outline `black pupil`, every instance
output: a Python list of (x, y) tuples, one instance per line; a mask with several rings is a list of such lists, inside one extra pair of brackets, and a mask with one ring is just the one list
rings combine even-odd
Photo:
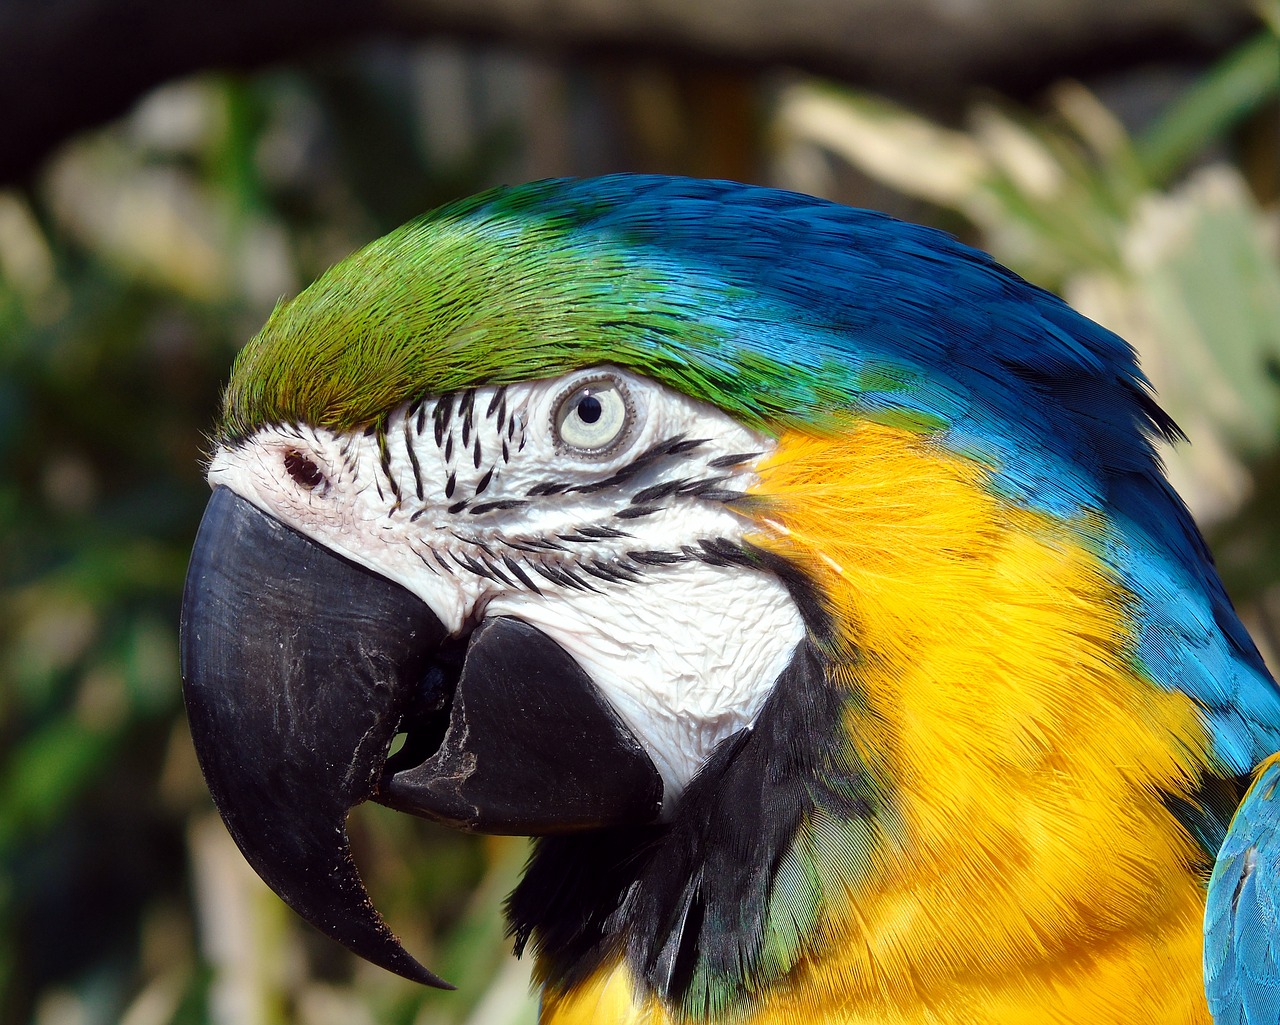
[(323, 476), (316, 464), (301, 453), (296, 451), (288, 451), (284, 458), (285, 469), (298, 484), (309, 489), (313, 489), (323, 481)]
[(599, 420), (603, 411), (600, 401), (595, 397), (588, 394), (581, 399), (577, 406), (577, 412), (580, 418), (584, 423), (593, 424)]

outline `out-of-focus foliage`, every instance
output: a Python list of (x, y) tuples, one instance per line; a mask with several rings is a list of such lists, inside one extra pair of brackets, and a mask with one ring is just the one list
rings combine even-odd
[(502, 1025), (533, 1020), (527, 965), (510, 958), (497, 912), (525, 857), (522, 840), (468, 838), (376, 807), (356, 810), (352, 842), (376, 900), (412, 951), (460, 987), (455, 994), (420, 989), (359, 962), (297, 920), (247, 869), (212, 810), (185, 733), (177, 671), (177, 616), (186, 558), (207, 493), (198, 466), (229, 360), (277, 301), (363, 242), (435, 204), (500, 180), (627, 169), (755, 178), (772, 157), (773, 183), (851, 198), (835, 179), (831, 152), (930, 206), (919, 214), (959, 228), (958, 212), (1002, 258), (1138, 341), (1153, 375), (1204, 454), (1178, 469), (1218, 524), (1235, 582), (1260, 599), (1280, 576), (1277, 538), (1278, 288), (1274, 221), (1245, 184), (1229, 126), (1276, 95), (1254, 41), (1135, 139), (1081, 86), (1063, 86), (1038, 117), (990, 100), (975, 107), (969, 132), (949, 130), (872, 97), (801, 84), (784, 91), (766, 118), (770, 78), (696, 69), (563, 65), (475, 47), (378, 48), (313, 67), (246, 78), (207, 77), (162, 88), (121, 123), (66, 146), (31, 193), (0, 192), (0, 1025), (365, 1023)]
[(419, 137), (412, 90), (368, 71), (412, 78), (413, 66), (371, 61), (246, 80), (207, 78), (162, 89), (119, 125), (73, 143), (52, 163), (35, 194), (0, 193), (0, 679), (0, 1021), (66, 1025), (119, 1021), (134, 1025), (174, 1022), (513, 1023), (533, 1020), (527, 969), (508, 955), (497, 910), (524, 860), (524, 841), (472, 839), (376, 809), (360, 809), (352, 839), (380, 903), (412, 949), (462, 987), (456, 995), (422, 989), (360, 964), (298, 922), (248, 870), (214, 813), (196, 767), (182, 714), (176, 653), (179, 598), (193, 532), (208, 493), (199, 473), (204, 439), (230, 359), (278, 300), (358, 245), (409, 216), (483, 184), (514, 148), (501, 119), (477, 117), (445, 158), (435, 159)]

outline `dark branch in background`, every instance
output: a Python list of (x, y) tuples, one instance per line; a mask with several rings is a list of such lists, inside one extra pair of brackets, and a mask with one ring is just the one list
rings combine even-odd
[(4, 140), (0, 148), (0, 183), (22, 182), (66, 137), (124, 113), (144, 92), (165, 81), (204, 69), (247, 69), (293, 59), (356, 37), (378, 34), (410, 38), (443, 35), (482, 37), (577, 57), (611, 54), (756, 66), (783, 64), (869, 85), (915, 102), (955, 96), (967, 86), (981, 84), (1024, 95), (1062, 75), (1082, 76), (1146, 59), (1205, 58), (1222, 51), (1250, 25), (1250, 0), (1012, 0), (976, 5), (960, 0), (828, 0), (798, 4), (780, 0), (720, 0), (716, 3), (690, 3), (686, 0), (636, 0), (622, 4), (597, 0), (225, 0), (201, 3), (170, 0), (0, 0), (0, 111), (4, 111)]

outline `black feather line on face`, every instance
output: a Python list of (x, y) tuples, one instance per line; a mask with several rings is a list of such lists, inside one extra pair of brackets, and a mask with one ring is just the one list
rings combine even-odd
[(659, 501), (681, 492), (684, 487), (689, 484), (689, 478), (681, 478), (664, 482), (645, 488), (631, 496), (630, 501), (632, 505), (643, 505)]
[(681, 439), (672, 443), (668, 449), (666, 454), (673, 455), (684, 454), (706, 444), (708, 439)]
[(524, 585), (540, 595), (543, 593), (533, 580), (524, 570), (515, 559), (510, 556), (504, 554), (502, 557), (505, 564), (511, 573), (521, 581)]
[(452, 557), (459, 566), (487, 579), (496, 580), (486, 569), (483, 564), (467, 553), (451, 552)]
[(633, 535), (623, 531), (608, 527), (596, 526), (582, 526), (577, 529), (577, 533), (588, 538), (606, 540), (632, 537)]
[(534, 485), (526, 491), (526, 495), (530, 497), (543, 497), (562, 493), (570, 489), (573, 485), (569, 483), (555, 482), (545, 482)]
[(591, 575), (611, 583), (634, 583), (640, 579), (640, 575), (636, 572), (616, 563), (612, 564), (594, 560), (580, 563), (579, 568)]
[(472, 426), (472, 421), (474, 410), (475, 391), (470, 389), (462, 392), (458, 406), (458, 416), (462, 418), (464, 437), (470, 433)]
[(677, 435), (657, 443), (620, 468), (608, 477), (586, 484), (573, 486), (565, 490), (574, 493), (588, 494), (624, 483), (652, 465), (669, 456), (683, 454), (706, 443), (700, 439), (688, 440), (682, 435)]
[(626, 558), (635, 563), (645, 565), (668, 565), (681, 563), (689, 561), (688, 556), (676, 552), (653, 550), (634, 550), (626, 552)]
[(470, 515), (478, 515), (492, 511), (513, 509), (529, 504), (523, 500), (517, 499), (504, 499), (478, 504), (470, 508), (468, 511)]
[[(391, 473), (391, 453), (389, 439), (383, 424), (379, 422), (376, 429), (376, 439), (379, 452), (379, 464), (382, 474), (386, 477), (389, 488), (394, 498), (393, 509), (397, 508), (401, 505), (402, 497), (398, 483)], [(385, 499), (379, 486), (379, 498)]]
[(413, 434), (410, 420), (406, 418), (404, 424), (404, 439), (406, 451), (415, 482), (417, 499), (421, 501), (424, 497), (424, 489), (420, 466), (413, 442)]
[(542, 562), (535, 562), (531, 564), (533, 570), (553, 584), (562, 584), (563, 582), (558, 575), (555, 574), (550, 566)]
[(569, 549), (563, 544), (545, 537), (539, 537), (526, 539), (529, 543), (550, 551), (567, 552)]
[(489, 576), (498, 580), (505, 585), (514, 588), (518, 587), (515, 581), (509, 577), (493, 562), (487, 560), (484, 564)]
[(739, 491), (717, 488), (708, 485), (691, 492), (685, 493), (706, 501), (727, 504), (738, 502), (746, 497), (746, 493)]
[(760, 452), (750, 452), (722, 456), (708, 461), (707, 466), (713, 469), (727, 469), (736, 467), (755, 459), (764, 454)]
[(561, 540), (573, 543), (581, 543), (594, 544), (596, 539), (583, 531), (575, 530), (574, 532), (568, 533), (559, 533), (555, 536)]
[(553, 568), (559, 574), (563, 582), (579, 590), (597, 593), (602, 593), (579, 573), (577, 566), (563, 564)]
[(485, 541), (479, 537), (463, 535), (456, 531), (450, 531), (453, 537), (464, 544), (470, 545), (477, 547), (490, 556), (494, 554), (491, 546)]
[(508, 547), (520, 552), (535, 554), (542, 554), (545, 548), (537, 545), (525, 539), (519, 538), (503, 538), (502, 543)]
[[(737, 560), (731, 557), (727, 557), (717, 552), (714, 546), (705, 539), (698, 543), (702, 551), (690, 556), (706, 564), (718, 567), (726, 567), (734, 564)], [(694, 552), (691, 546), (687, 551)]]
[[(437, 403), (433, 413), (435, 444), (439, 447), (442, 443), (451, 421), (453, 409), (453, 395), (445, 395)], [(446, 452), (446, 461), (449, 457)]]

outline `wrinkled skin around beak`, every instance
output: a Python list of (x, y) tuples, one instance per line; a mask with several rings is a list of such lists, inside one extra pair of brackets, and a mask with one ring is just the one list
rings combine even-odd
[[(540, 630), (504, 616), (480, 624), (463, 647), (413, 593), (305, 538), (223, 487), (210, 500), (194, 546), (183, 601), (182, 678), (194, 745), (213, 798), (230, 832), (253, 869), (303, 918), (369, 961), (423, 984), (448, 986), (405, 951), (373, 906), (352, 858), (344, 821), (351, 807), (370, 799), (471, 830), (532, 835), (654, 820), (661, 806), (662, 782), (644, 750), (575, 662)], [(392, 739), (407, 730), (404, 749), (387, 761)]]

